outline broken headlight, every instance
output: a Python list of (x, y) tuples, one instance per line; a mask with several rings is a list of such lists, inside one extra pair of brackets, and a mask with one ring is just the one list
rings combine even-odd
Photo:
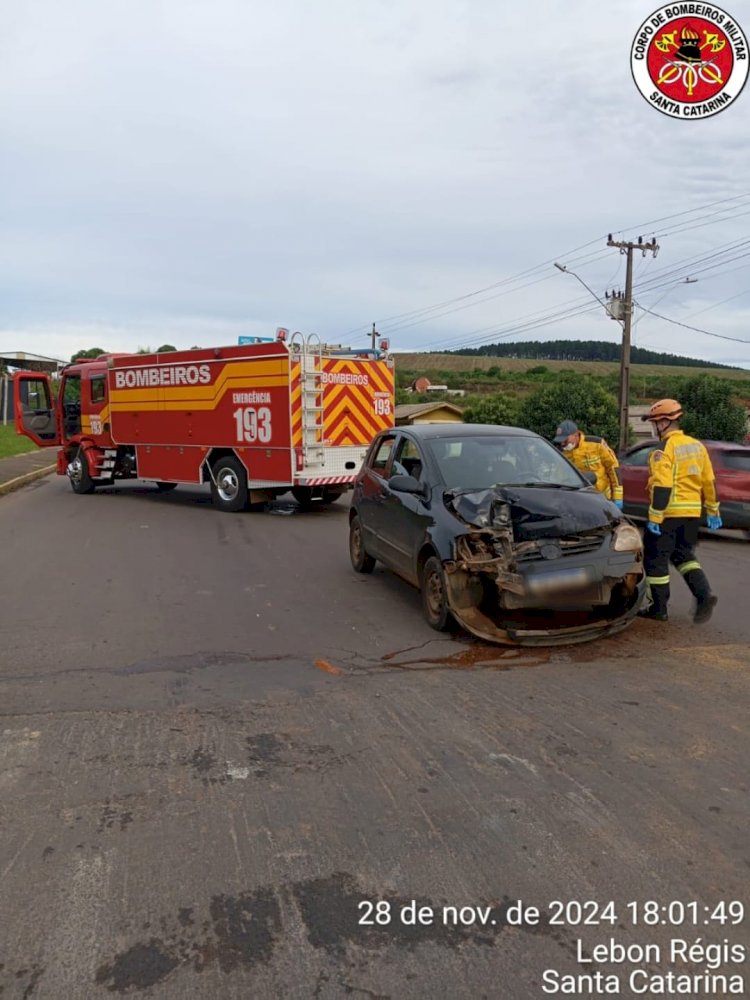
[(624, 523), (617, 525), (614, 529), (612, 539), (611, 546), (614, 551), (636, 551), (642, 549), (643, 544), (640, 533), (633, 525)]

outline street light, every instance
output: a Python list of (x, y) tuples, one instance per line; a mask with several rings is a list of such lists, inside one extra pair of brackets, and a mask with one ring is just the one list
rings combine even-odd
[(554, 266), (559, 270), (564, 273), (571, 275), (577, 279), (586, 289), (605, 309), (611, 316), (611, 312), (606, 304), (583, 280), (579, 275), (557, 262), (554, 262)]
[(628, 279), (624, 304), (624, 319), (618, 318), (583, 280), (580, 276), (555, 261), (554, 266), (562, 272), (573, 275), (616, 321), (620, 322), (623, 333), (620, 364), (620, 433), (619, 450), (624, 450), (628, 443), (629, 423), (629, 414), (630, 322), (632, 306), (631, 298), (632, 294), (630, 263), (628, 273)]

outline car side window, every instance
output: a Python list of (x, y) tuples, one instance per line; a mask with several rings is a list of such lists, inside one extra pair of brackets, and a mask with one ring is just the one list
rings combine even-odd
[(418, 480), (422, 477), (423, 463), (422, 457), (415, 443), (410, 438), (403, 438), (400, 443), (396, 451), (391, 469), (391, 475), (409, 475)]
[(650, 453), (657, 447), (656, 444), (641, 448), (628, 455), (622, 456), (619, 460), (621, 465), (629, 466), (644, 467), (648, 465)]
[(383, 439), (378, 446), (373, 456), (371, 464), (372, 470), (385, 478), (386, 470), (389, 463), (395, 442), (395, 437), (390, 436)]

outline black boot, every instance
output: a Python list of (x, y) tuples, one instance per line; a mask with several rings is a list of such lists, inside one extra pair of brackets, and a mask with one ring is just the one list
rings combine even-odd
[(638, 617), (659, 621), (668, 621), (668, 612), (660, 612), (656, 610), (652, 604), (648, 608), (640, 610), (637, 614)]
[(694, 568), (683, 574), (685, 580), (691, 592), (696, 599), (696, 604), (693, 618), (694, 624), (702, 624), (708, 621), (711, 617), (718, 600), (716, 596), (712, 594), (708, 579), (702, 568)]
[(649, 590), (651, 603), (647, 608), (638, 612), (639, 617), (647, 618), (658, 621), (668, 621), (667, 606), (670, 592), (669, 588), (669, 584), (659, 584), (649, 583)]
[(716, 595), (710, 594), (703, 600), (698, 600), (693, 617), (694, 624), (702, 624), (708, 622), (718, 601)]

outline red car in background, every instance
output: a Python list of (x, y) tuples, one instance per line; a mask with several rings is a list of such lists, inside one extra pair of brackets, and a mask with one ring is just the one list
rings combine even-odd
[[(704, 441), (714, 469), (723, 528), (745, 530), (750, 535), (750, 446), (726, 442)], [(647, 493), (649, 453), (660, 446), (659, 440), (653, 439), (634, 446), (618, 456), (620, 465), (624, 496), (624, 510), (630, 517), (647, 519), (649, 501)]]

